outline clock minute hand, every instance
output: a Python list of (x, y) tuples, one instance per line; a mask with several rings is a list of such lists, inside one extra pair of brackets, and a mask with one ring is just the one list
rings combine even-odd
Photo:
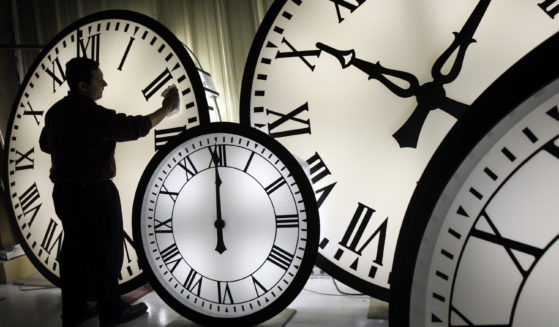
[(215, 180), (216, 188), (215, 186), (216, 198), (216, 205), (217, 217), (214, 223), (214, 227), (216, 228), (217, 236), (217, 242), (215, 250), (221, 254), (227, 250), (224, 243), (223, 238), (223, 228), (225, 227), (225, 223), (222, 217), (221, 206), (220, 193), (220, 189), (222, 182), (219, 173), (218, 168), (218, 164), (219, 160), (215, 152), (211, 152), (212, 154), (212, 159), (214, 163), (215, 167)]
[[(357, 58), (354, 50), (339, 50), (331, 47), (320, 42), (316, 43), (317, 48), (330, 54), (339, 60), (343, 69), (353, 66), (366, 73), (369, 79), (375, 79), (379, 81), (395, 94), (400, 97), (407, 98), (415, 95), (419, 88), (419, 82), (414, 75), (403, 71), (395, 70), (383, 67), (379, 62), (373, 63)], [(388, 79), (387, 76), (401, 80), (409, 85), (406, 89)]]
[[(464, 59), (466, 51), (469, 45), (476, 42), (473, 36), (483, 17), (489, 5), (491, 0), (480, 0), (459, 33), (458, 31), (453, 33), (455, 37), (451, 44), (441, 55), (435, 62), (432, 68), (432, 75), (434, 80), (442, 84), (450, 83), (456, 79), (460, 72)], [(442, 71), (443, 67), (457, 49), (458, 51), (455, 60), (450, 70), (447, 74), (443, 74)]]
[[(471, 43), (475, 42), (473, 36), (486, 11), (491, 0), (480, 0), (459, 33), (454, 32), (455, 38), (451, 44), (437, 59), (432, 68), (433, 81), (422, 85), (417, 93), (417, 100), (418, 104), (408, 119), (393, 135), (401, 147), (416, 147), (418, 138), (429, 111), (439, 108), (458, 119), (467, 108), (467, 105), (448, 98), (444, 89), (444, 85), (455, 80), (460, 73), (467, 48)], [(443, 67), (455, 51), (458, 51), (455, 59), (450, 70), (446, 75), (442, 73)]]

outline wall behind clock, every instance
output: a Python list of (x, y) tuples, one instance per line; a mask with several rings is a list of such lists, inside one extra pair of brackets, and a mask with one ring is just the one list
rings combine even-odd
[[(266, 12), (273, 0), (79, 0), (0, 0), (0, 129), (2, 140), (5, 136), (6, 127), (19, 86), (29, 68), (44, 46), (61, 30), (78, 19), (98, 11), (116, 9), (124, 9), (139, 12), (157, 20), (168, 28), (195, 53), (203, 69), (210, 73), (220, 95), (218, 102), (223, 120), (239, 122), (238, 109), (242, 76), (246, 59), (255, 34)], [(13, 241), (13, 236), (9, 232), (7, 214), (2, 197), (0, 197), (0, 248)], [(118, 87), (109, 81), (109, 87)]]

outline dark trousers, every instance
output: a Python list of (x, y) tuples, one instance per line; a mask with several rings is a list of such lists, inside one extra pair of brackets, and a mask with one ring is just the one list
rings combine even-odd
[(118, 280), (123, 260), (123, 231), (121, 206), (118, 191), (112, 181), (108, 180), (95, 183), (86, 184), (78, 183), (56, 183), (53, 190), (53, 198), (56, 212), (62, 223), (64, 230), (64, 239), (59, 258), (62, 296), (62, 320), (67, 321), (75, 320), (83, 312), (88, 294), (88, 290), (93, 290), (93, 295), (97, 298), (100, 315), (107, 314), (121, 310), (123, 305), (120, 299)]

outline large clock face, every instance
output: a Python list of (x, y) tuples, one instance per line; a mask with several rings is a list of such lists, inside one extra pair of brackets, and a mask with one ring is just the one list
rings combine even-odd
[[(419, 186), (414, 196), (404, 222), (394, 264), (394, 287), (391, 299), (390, 321), (399, 326), (554, 326), (559, 318), (552, 294), (557, 294), (557, 282), (559, 246), (559, 210), (556, 199), (559, 189), (559, 71), (555, 56), (559, 50), (559, 33), (537, 49), (489, 88), (472, 106), (471, 110), (444, 141), (426, 170), (422, 180), (431, 180), (429, 187)], [(481, 123), (483, 113), (489, 113)]]
[(230, 123), (216, 123), (191, 130), (159, 152), (150, 163), (140, 182), (134, 205), (134, 237), (141, 240), (140, 258), (149, 268), (150, 281), (159, 295), (172, 307), (186, 317), (204, 324), (252, 325), (276, 315), (290, 303), (303, 287), (313, 267), (317, 251), (319, 232), (318, 209), (311, 185), (299, 164), (280, 144), (267, 135), (250, 128)]
[(478, 95), (506, 69), (558, 29), (556, 1), (491, 1), (381, 0), (293, 0), (275, 2), (265, 18), (251, 49), (245, 71), (241, 96), (241, 123), (249, 124), (275, 137), (291, 151), (310, 165), (313, 184), (320, 208), (322, 234), (317, 265), (346, 284), (381, 299), (388, 299), (393, 257), (400, 226), (410, 198), (429, 159), (447, 132)]
[(6, 177), (13, 221), (35, 266), (53, 283), (58, 284), (59, 267), (57, 258), (63, 239), (62, 226), (55, 213), (51, 198), (52, 184), (49, 179), (50, 157), (41, 151), (38, 143), (46, 112), (52, 104), (64, 97), (68, 91), (64, 73), (65, 63), (75, 56), (85, 56), (99, 61), (108, 85), (99, 104), (131, 115), (146, 115), (160, 107), (162, 99), (160, 95), (167, 85), (174, 84), (178, 87), (181, 103), (180, 113), (165, 120), (150, 132), (146, 137), (134, 142), (119, 143), (116, 148), (117, 176), (114, 180), (120, 191), (126, 236), (124, 261), (121, 282), (134, 286), (133, 280), (141, 274), (134, 249), (131, 230), (131, 214), (134, 189), (147, 163), (155, 151), (171, 137), (183, 130), (209, 121), (204, 91), (199, 75), (183, 45), (163, 26), (149, 17), (126, 11), (109, 11), (88, 16), (72, 24), (57, 35), (45, 48), (35, 61), (22, 84), (11, 114), (8, 129), (7, 146)]

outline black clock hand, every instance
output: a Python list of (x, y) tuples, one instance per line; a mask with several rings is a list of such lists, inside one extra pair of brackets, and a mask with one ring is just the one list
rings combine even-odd
[(223, 238), (223, 228), (225, 227), (225, 223), (222, 217), (221, 206), (220, 193), (220, 189), (222, 182), (219, 175), (218, 166), (219, 160), (217, 157), (217, 150), (214, 152), (210, 151), (212, 154), (212, 160), (214, 161), (215, 169), (215, 180), (216, 188), (215, 186), (216, 198), (216, 205), (217, 217), (214, 223), (214, 227), (216, 228), (217, 236), (217, 242), (215, 250), (221, 254), (227, 250), (224, 243)]
[[(393, 135), (401, 147), (416, 147), (420, 132), (429, 111), (439, 108), (458, 119), (469, 106), (450, 99), (445, 96), (444, 85), (455, 80), (461, 70), (466, 51), (469, 45), (475, 41), (473, 36), (478, 26), (486, 11), (491, 0), (480, 0), (459, 33), (454, 32), (455, 38), (451, 44), (441, 55), (435, 62), (432, 69), (433, 82), (422, 85), (417, 95), (418, 106), (414, 110), (408, 119)], [(446, 75), (442, 73), (443, 67), (456, 50), (458, 50), (455, 60), (450, 70)]]
[[(405, 72), (382, 67), (379, 62), (373, 63), (356, 58), (354, 50), (341, 51), (319, 42), (315, 46), (339, 59), (343, 69), (353, 66), (368, 74), (369, 79), (376, 79), (386, 86), (390, 91), (400, 97), (407, 97), (416, 96), (418, 104), (408, 119), (393, 135), (401, 147), (416, 147), (420, 132), (429, 112), (438, 108), (450, 114), (455, 118), (459, 118), (468, 106), (464, 104), (446, 97), (444, 85), (455, 80), (461, 70), (466, 51), (469, 45), (474, 42), (473, 36), (491, 0), (480, 0), (476, 7), (459, 33), (455, 33), (455, 38), (451, 45), (447, 48), (435, 62), (432, 68), (433, 81), (420, 86), (416, 77), (412, 74)], [(452, 54), (458, 50), (455, 60), (448, 74), (443, 74), (442, 70)], [(388, 77), (399, 79), (409, 84), (409, 88), (404, 88), (391, 81)]]
[[(412, 74), (405, 72), (386, 68), (381, 66), (380, 63), (371, 63), (355, 57), (355, 50), (338, 50), (319, 42), (315, 45), (320, 49), (336, 57), (340, 62), (343, 68), (354, 66), (367, 74), (369, 78), (378, 80), (396, 95), (404, 98), (408, 97), (415, 96), (418, 104), (408, 119), (393, 136), (398, 142), (401, 147), (416, 147), (420, 132), (430, 110), (438, 108), (448, 112), (457, 118), (468, 107), (446, 97), (442, 84), (437, 84), (433, 81), (420, 86), (416, 77)], [(387, 76), (394, 78), (398, 78), (409, 84), (409, 88), (404, 88), (390, 81)]]
[[(356, 58), (354, 50), (339, 50), (331, 47), (320, 42), (316, 43), (317, 48), (326, 52), (337, 58), (340, 62), (343, 69), (353, 66), (366, 73), (369, 79), (375, 79), (379, 81), (383, 84), (395, 94), (401, 97), (410, 97), (414, 95), (419, 87), (419, 82), (415, 76), (407, 72), (390, 69), (381, 66), (379, 62), (375, 63), (368, 62), (362, 59)], [(385, 75), (400, 79), (409, 84), (409, 88), (403, 88), (389, 80)]]
[(430, 111), (439, 108), (456, 118), (460, 117), (468, 107), (467, 105), (451, 99), (445, 96), (445, 91), (442, 85), (438, 85), (433, 82), (429, 82), (420, 87), (416, 97), (418, 103), (410, 116), (406, 121), (393, 135), (400, 147), (409, 147), (416, 148), (420, 133), (424, 123)]
[[(455, 39), (451, 44), (435, 62), (432, 68), (432, 75), (435, 81), (442, 84), (446, 84), (454, 81), (460, 72), (467, 48), (471, 43), (475, 42), (473, 36), (482, 19), (487, 8), (491, 0), (480, 0), (472, 13), (462, 28), (460, 32), (454, 32)], [(451, 69), (446, 75), (442, 73), (443, 67), (450, 57), (457, 49), (458, 51), (456, 57)]]

